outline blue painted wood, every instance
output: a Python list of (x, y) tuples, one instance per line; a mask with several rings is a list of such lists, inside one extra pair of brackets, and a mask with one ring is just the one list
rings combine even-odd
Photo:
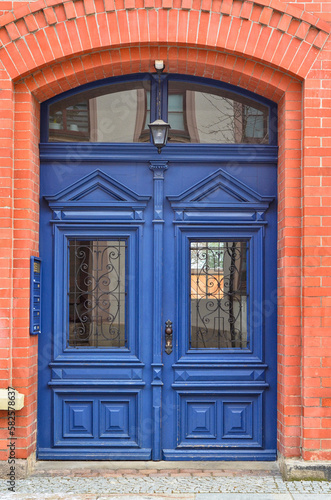
[(234, 447), (226, 447), (225, 449), (215, 450), (207, 449), (203, 451), (199, 449), (175, 449), (177, 450), (169, 449), (163, 449), (163, 455), (165, 460), (174, 461), (216, 461), (220, 460), (227, 461), (275, 461), (276, 457), (275, 449), (254, 450), (247, 450)]
[[(275, 145), (248, 145), (242, 144), (238, 145), (192, 144), (168, 144), (162, 149), (162, 158), (166, 157), (167, 161), (183, 164), (189, 168), (192, 163), (200, 163), (206, 161), (219, 165), (231, 162), (239, 168), (251, 164), (273, 164), (277, 163), (278, 149)], [(139, 143), (135, 144), (109, 144), (97, 143), (82, 145), (82, 143), (40, 143), (40, 159), (46, 164), (56, 161), (61, 162), (68, 161), (68, 156), (73, 166), (80, 167), (82, 161), (98, 162), (96, 164), (106, 164), (112, 161), (123, 163), (130, 161), (146, 163), (146, 160), (153, 161), (159, 161), (159, 156), (155, 148), (152, 144)], [(59, 164), (60, 172), (65, 170)]]
[[(142, 434), (140, 424), (148, 414), (148, 392), (142, 396), (140, 392), (145, 388), (148, 370), (140, 358), (141, 304), (141, 295), (142, 282), (139, 257), (142, 253), (142, 228), (145, 223), (143, 213), (151, 197), (139, 195), (103, 172), (96, 170), (77, 182), (70, 177), (66, 177), (67, 187), (59, 190), (49, 182), (48, 189), (55, 189), (55, 194), (43, 198), (50, 209), (44, 208), (44, 240), (49, 246), (49, 252), (44, 248), (47, 264), (47, 275), (58, 278), (47, 284), (46, 324), (49, 335), (40, 346), (40, 361), (44, 376), (40, 393), (45, 395), (49, 406), (55, 410), (46, 433), (42, 427), (39, 432), (40, 456), (46, 459), (50, 457), (75, 458), (81, 457), (78, 448), (84, 449), (91, 458), (116, 458), (123, 449), (124, 455), (134, 459), (151, 459), (151, 438)], [(127, 332), (128, 344), (125, 348), (87, 349), (69, 348), (66, 343), (68, 268), (67, 242), (69, 238), (107, 239), (112, 238), (126, 239), (127, 245)], [(133, 221), (122, 220), (123, 207), (134, 214)], [(115, 419), (123, 424), (123, 430), (116, 433)], [(103, 207), (103, 216), (101, 219), (99, 206)], [(48, 410), (41, 405), (40, 414)], [(46, 390), (45, 382), (54, 395)], [(53, 368), (49, 376), (47, 366)], [(135, 394), (135, 403), (129, 393)], [(41, 422), (48, 421), (45, 415)], [(74, 217), (77, 212), (82, 217)], [(58, 453), (59, 446), (63, 451)]]
[(83, 449), (73, 448), (69, 449), (45, 448), (39, 447), (38, 452), (38, 456), (40, 460), (108, 460), (129, 460), (127, 461), (136, 460), (151, 460), (151, 453), (150, 449), (145, 449), (141, 448), (136, 450), (132, 449), (126, 449), (123, 447), (117, 448), (113, 448), (110, 450), (105, 449), (105, 448), (98, 450), (82, 448)]
[[(177, 392), (178, 407), (182, 414), (177, 432), (177, 449), (193, 447), (198, 440), (201, 446), (205, 440), (209, 450), (214, 449), (221, 449), (225, 447), (262, 449), (262, 404), (263, 390), (245, 390), (239, 388), (228, 391), (220, 390), (216, 393), (210, 389), (203, 392), (193, 389), (189, 391), (182, 390)], [(200, 429), (196, 428), (200, 423)], [(205, 413), (204, 417), (201, 413)]]
[[(276, 135), (270, 130), (270, 145), (168, 144), (159, 156), (152, 144), (41, 144), (41, 228), (40, 253), (43, 260), (43, 334), (39, 338), (39, 398), (38, 459), (161, 460), (274, 460), (276, 455), (276, 247), (276, 216), (277, 156)], [(127, 282), (128, 298), (127, 327), (128, 347), (119, 349), (79, 349), (66, 347), (68, 258), (67, 241), (71, 238), (117, 238), (127, 240)], [(203, 350), (189, 348), (189, 244), (191, 239), (216, 239), (245, 240), (248, 247), (249, 303), (249, 346), (244, 349)], [(169, 355), (164, 352), (164, 326), (167, 319), (173, 321), (173, 352)], [(187, 81), (186, 76), (162, 75), (162, 94), (166, 98), (168, 78)], [(47, 106), (58, 98), (43, 104), (42, 122), (47, 130)], [(256, 98), (269, 106), (272, 123), (277, 109), (271, 102)], [(152, 117), (156, 112), (155, 103), (156, 89), (152, 79)], [(237, 89), (239, 95), (255, 96)], [(166, 118), (166, 106), (164, 98), (162, 113)], [(42, 141), (47, 141), (47, 133), (43, 132)], [(216, 82), (197, 80), (209, 84)]]
[(118, 181), (114, 179), (98, 168), (86, 176), (83, 177), (69, 186), (52, 196), (44, 196), (51, 208), (66, 206), (70, 208), (78, 206), (80, 208), (84, 206), (93, 207), (106, 204), (108, 206), (134, 206), (141, 201), (140, 206), (145, 207), (151, 196), (141, 196)]
[(275, 197), (266, 196), (262, 196), (235, 177), (224, 170), (220, 168), (177, 196), (166, 196), (174, 208), (193, 207), (200, 210), (212, 206), (219, 209), (236, 208), (241, 210), (245, 210), (247, 206), (262, 210), (266, 210)]
[(153, 249), (153, 325), (152, 333), (153, 343), (153, 361), (152, 365), (153, 371), (152, 389), (153, 393), (153, 450), (152, 452), (153, 460), (161, 460), (161, 405), (162, 387), (163, 383), (162, 378), (162, 341), (164, 338), (163, 332), (164, 330), (163, 319), (163, 247), (164, 243), (163, 238), (163, 229), (164, 221), (163, 217), (164, 191), (164, 174), (168, 167), (166, 161), (159, 161), (150, 162), (150, 168), (153, 173), (154, 196), (153, 225), (154, 240)]
[[(173, 414), (171, 434), (168, 429), (163, 433), (164, 457), (172, 460), (191, 459), (197, 456), (201, 459), (229, 459), (229, 447), (233, 449), (233, 457), (245, 459), (274, 459), (276, 455), (276, 442), (270, 428), (275, 425), (275, 407), (271, 395), (274, 388), (274, 379), (270, 377), (270, 368), (275, 365), (275, 359), (270, 351), (266, 354), (269, 337), (275, 339), (275, 326), (276, 302), (271, 299), (270, 288), (275, 286), (275, 273), (268, 283), (265, 278), (265, 269), (275, 266), (274, 254), (269, 246), (275, 226), (275, 193), (272, 189), (267, 196), (262, 196), (229, 172), (217, 170), (196, 182), (188, 181), (185, 188), (176, 195), (167, 194), (169, 202), (168, 220), (174, 226), (174, 234), (166, 229), (165, 239), (172, 242), (175, 255), (176, 268), (172, 268), (171, 257), (164, 262), (171, 277), (175, 276), (173, 283), (166, 279), (165, 287), (174, 299), (166, 301), (166, 307), (177, 309), (175, 327), (177, 348), (172, 360), (165, 364), (164, 372), (174, 371), (174, 382), (170, 384), (165, 377), (164, 396)], [(192, 239), (205, 241), (219, 239), (247, 241), (248, 250), (248, 278), (249, 288), (248, 317), (255, 319), (249, 320), (248, 347), (240, 350), (235, 348), (206, 350), (190, 348), (188, 343), (190, 326), (189, 281), (189, 246)], [(209, 423), (204, 432), (194, 434), (191, 427), (194, 408), (200, 409)], [(236, 418), (242, 423), (232, 430), (229, 424)], [(265, 297), (270, 307), (267, 315), (264, 309)], [(191, 401), (190, 411), (186, 407), (186, 401)], [(266, 410), (270, 416), (268, 429)], [(250, 455), (244, 452), (245, 447), (250, 449)], [(177, 395), (171, 394), (170, 385)], [(270, 450), (267, 455), (262, 449)], [(180, 449), (188, 447), (188, 452)], [(215, 452), (211, 451), (212, 446), (216, 448)], [(175, 439), (176, 428), (179, 433)]]

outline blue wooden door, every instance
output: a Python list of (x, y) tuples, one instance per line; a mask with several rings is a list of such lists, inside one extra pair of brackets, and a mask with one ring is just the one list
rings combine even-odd
[[(38, 458), (43, 459), (199, 460), (208, 459), (275, 459), (276, 452), (276, 148), (273, 143), (236, 145), (182, 144), (185, 133), (194, 135), (193, 126), (185, 129), (178, 111), (184, 96), (188, 103), (192, 96), (182, 91), (188, 81), (174, 78), (177, 93), (164, 81), (162, 92), (168, 96), (168, 118), (173, 114), (175, 140), (158, 155), (151, 144), (88, 144), (69, 141), (71, 133), (78, 135), (68, 111), (65, 124), (69, 132), (56, 142), (48, 141), (52, 130), (41, 145), (41, 255), (43, 263), (42, 332), (39, 337), (39, 374)], [(152, 82), (148, 106), (153, 118), (155, 93)], [(45, 108), (45, 124), (50, 126), (48, 102)], [(78, 100), (75, 113), (83, 107)]]
[[(232, 167), (219, 168), (200, 164), (186, 166), (191, 172), (179, 179), (175, 172), (168, 171), (170, 196), (166, 197), (164, 254), (164, 320), (170, 319), (173, 323), (173, 351), (169, 354), (163, 353), (164, 387), (163, 414), (162, 443), (164, 457), (169, 460), (194, 459), (226, 459), (230, 460), (251, 459), (275, 459), (275, 361), (276, 265), (275, 214), (272, 196), (258, 195), (257, 191), (269, 193), (265, 184), (266, 172), (262, 166), (249, 168), (241, 173), (241, 180), (232, 175)], [(177, 180), (171, 183), (171, 174)]]

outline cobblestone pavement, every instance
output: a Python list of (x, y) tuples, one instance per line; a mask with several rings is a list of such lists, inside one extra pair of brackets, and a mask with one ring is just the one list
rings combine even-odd
[(166, 499), (191, 500), (331, 500), (331, 481), (300, 481), (284, 482), (275, 464), (263, 469), (263, 464), (258, 464), (249, 469), (247, 463), (241, 467), (239, 463), (221, 468), (220, 463), (200, 468), (186, 467), (170, 469), (168, 464), (165, 468), (118, 468), (91, 466), (78, 468), (74, 465), (54, 465), (41, 463), (27, 479), (19, 479), (15, 481), (15, 492), (9, 492), (6, 480), (0, 480), (0, 500), (20, 499), (31, 500), (146, 500), (162, 500)]

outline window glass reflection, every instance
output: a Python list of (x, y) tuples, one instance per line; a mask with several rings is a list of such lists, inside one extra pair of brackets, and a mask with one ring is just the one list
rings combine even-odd
[(150, 85), (148, 81), (117, 85), (111, 85), (83, 92), (50, 105), (49, 112), (49, 142), (107, 142), (122, 143), (145, 142), (150, 140), (148, 125), (150, 121)]
[(247, 348), (248, 342), (247, 317), (247, 242), (233, 241), (192, 241), (190, 245), (190, 308), (191, 324), (190, 347), (196, 349)]
[(94, 240), (80, 240), (74, 239), (69, 241), (68, 249), (69, 253), (68, 313), (69, 317), (68, 346), (73, 347), (118, 348), (126, 346), (126, 249), (126, 241), (121, 239), (108, 241), (98, 239)]
[(169, 133), (169, 142), (211, 143), (224, 144), (239, 143), (256, 143), (261, 144), (268, 143), (268, 108), (245, 97), (239, 96), (231, 92), (196, 84), (169, 81), (169, 90), (168, 120), (171, 126)]
[[(151, 101), (150, 80), (142, 81), (108, 85), (85, 91), (51, 104), (49, 108), (49, 142), (84, 142), (127, 143), (150, 142), (150, 133), (148, 125), (152, 120), (150, 108), (157, 105)], [(239, 143), (267, 144), (269, 140), (268, 130), (269, 126), (269, 110), (266, 106), (232, 92), (204, 85), (169, 80), (167, 100), (168, 104), (168, 114), (167, 119), (171, 127), (169, 133), (169, 143), (180, 143), (241, 144)]]

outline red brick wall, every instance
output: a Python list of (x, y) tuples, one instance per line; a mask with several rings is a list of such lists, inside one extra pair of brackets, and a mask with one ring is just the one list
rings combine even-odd
[[(155, 0), (80, 0), (64, 2), (60, 0), (41, 1), (21, 5), (0, 18), (0, 63), (2, 128), (0, 132), (1, 202), (0, 225), (4, 234), (0, 261), (1, 313), (0, 383), (3, 388), (11, 383), (27, 396), (25, 408), (18, 413), (19, 457), (27, 457), (35, 448), (36, 425), (37, 338), (29, 336), (29, 256), (38, 253), (38, 146), (39, 102), (59, 93), (87, 82), (115, 75), (152, 71), (154, 59), (164, 59), (167, 71), (215, 78), (250, 90), (279, 103), (279, 181), (278, 284), (279, 305), (278, 320), (278, 431), (279, 451), (285, 456), (302, 456), (306, 459), (331, 459), (331, 377), (331, 357), (325, 355), (331, 343), (331, 261), (330, 144), (331, 64), (330, 41), (325, 45), (331, 27), (321, 19), (331, 20), (320, 13), (330, 4), (328, 0), (313, 2), (281, 2), (277, 0)], [(6, 459), (6, 415), (0, 411), (0, 458)]]
[(278, 211), (278, 440), (280, 453), (286, 457), (300, 456), (301, 438), (301, 327), (301, 256), (301, 161), (302, 129), (302, 99), (301, 84), (292, 82), (282, 98), (279, 107), (279, 146), (278, 189), (279, 206)]
[(37, 337), (28, 335), (29, 315), (30, 270), (30, 255), (38, 255), (39, 195), (39, 154), (38, 150), (39, 134), (39, 106), (35, 99), (27, 89), (26, 85), (22, 83), (15, 86), (15, 98), (14, 161), (14, 240), (13, 263), (13, 339), (12, 343), (13, 385), (18, 391), (26, 395), (25, 407), (19, 413), (19, 417), (16, 422), (16, 435), (21, 437), (17, 451), (22, 458), (26, 458), (34, 449), (36, 434), (36, 405), (37, 383)]
[(291, 3), (303, 9), (307, 12), (311, 13), (322, 19), (326, 21), (331, 22), (331, 6), (329, 0), (292, 0)]
[(0, 16), (4, 14), (13, 9), (13, 2), (11, 1), (0, 1)]
[(304, 104), (303, 137), (304, 155), (303, 160), (302, 207), (303, 211), (302, 234), (303, 283), (302, 296), (304, 311), (302, 326), (302, 355), (303, 437), (303, 458), (331, 460), (331, 284), (331, 80), (330, 76), (331, 62), (331, 45), (329, 41), (311, 69), (304, 83)]
[[(2, 63), (0, 61), (0, 97), (1, 101), (0, 116), (1, 123), (0, 134), (0, 225), (1, 229), (0, 250), (0, 367), (0, 375), (1, 387), (6, 387), (12, 382), (12, 369), (11, 352), (12, 336), (13, 274), (12, 270), (13, 254), (13, 237), (14, 233), (13, 222), (13, 125), (14, 114), (13, 89), (12, 83)], [(0, 458), (7, 459), (6, 447), (8, 442), (7, 423), (5, 412), (0, 412), (0, 422), (1, 426), (0, 431)]]

